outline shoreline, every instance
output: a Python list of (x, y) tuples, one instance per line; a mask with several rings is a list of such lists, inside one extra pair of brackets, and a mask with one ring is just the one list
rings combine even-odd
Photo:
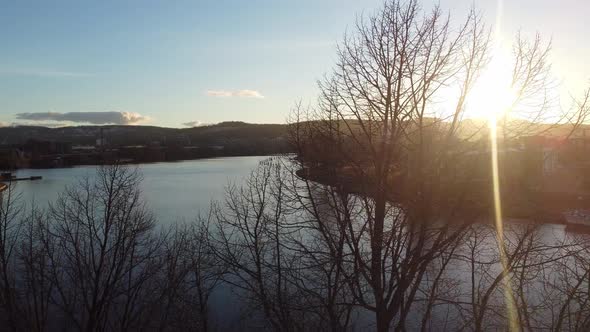
[[(243, 155), (235, 155), (215, 156), (198, 158), (190, 159), (184, 159), (164, 161), (143, 161), (139, 162), (131, 161), (125, 161), (119, 163), (125, 165), (136, 165), (138, 166), (143, 165), (166, 164), (170, 164), (186, 162), (204, 160), (208, 160), (228, 158), (253, 157), (266, 157), (281, 156), (285, 154), (280, 153), (275, 154), (259, 154), (251, 155), (253, 154)], [(47, 167), (26, 167), (13, 169), (12, 171), (15, 172), (30, 170), (42, 170), (63, 169), (67, 169), (83, 167), (94, 167), (108, 165), (111, 163), (92, 163), (90, 164), (78, 164), (65, 166)]]
[[(569, 225), (562, 213), (567, 210), (586, 208), (590, 205), (590, 198), (587, 194), (582, 201), (578, 194), (566, 193), (542, 192), (543, 191), (528, 195), (523, 192), (518, 193), (512, 192), (504, 192), (502, 196), (504, 201), (503, 214), (503, 218), (514, 219), (523, 219), (540, 224)], [(341, 188), (349, 193), (363, 195), (371, 196), (371, 193), (363, 192), (358, 182), (350, 178), (337, 173), (324, 172), (320, 169), (306, 168), (301, 168), (295, 172), (301, 178), (325, 185), (332, 186), (336, 183), (340, 183)], [(477, 207), (471, 206), (471, 211), (478, 211), (479, 215), (489, 217), (492, 212), (491, 207), (487, 203)], [(387, 200), (391, 202), (399, 202), (402, 192), (393, 192)], [(479, 195), (479, 202), (486, 202), (489, 198), (485, 191), (476, 191)], [(587, 229), (590, 233), (590, 224)]]

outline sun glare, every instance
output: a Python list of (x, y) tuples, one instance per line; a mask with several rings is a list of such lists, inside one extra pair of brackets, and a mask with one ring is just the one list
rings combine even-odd
[(502, 49), (498, 48), (494, 53), (490, 62), (475, 84), (468, 99), (467, 104), (466, 116), (479, 119), (494, 120), (504, 115), (509, 109), (515, 98), (515, 94), (511, 87), (512, 75), (510, 57)]

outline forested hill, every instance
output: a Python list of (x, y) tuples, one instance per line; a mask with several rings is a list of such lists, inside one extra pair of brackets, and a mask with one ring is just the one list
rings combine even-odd
[(177, 144), (181, 145), (208, 146), (216, 145), (225, 146), (242, 146), (252, 148), (262, 145), (277, 144), (286, 144), (287, 125), (281, 124), (252, 124), (241, 122), (223, 122), (218, 124), (191, 128), (169, 128), (150, 126), (78, 126), (55, 128), (28, 126), (0, 127), (0, 145), (18, 145), (23, 144), (30, 140), (65, 142), (75, 145), (95, 145), (97, 140), (103, 137), (109, 145), (116, 146), (143, 145), (158, 142), (163, 145)]
[[(223, 146), (234, 151), (243, 149), (243, 153), (249, 154), (263, 152), (290, 151), (287, 138), (288, 124), (253, 124), (242, 122), (232, 121), (211, 125), (189, 128), (171, 128), (151, 126), (123, 126), (117, 125), (95, 126), (75, 126), (56, 128), (33, 126), (22, 126), (0, 127), (0, 146), (17, 146), (22, 145), (31, 140), (69, 143), (73, 146), (95, 146), (99, 138), (104, 138), (108, 145), (113, 147), (147, 145), (158, 143), (163, 146), (195, 146), (200, 147)], [(474, 132), (480, 131), (485, 134), (485, 125), (477, 121), (464, 120), (461, 127), (465, 135), (473, 136)], [(546, 130), (545, 134), (551, 136), (563, 136), (572, 130), (571, 125), (555, 125), (550, 129)], [(581, 131), (590, 130), (587, 126), (582, 126)]]

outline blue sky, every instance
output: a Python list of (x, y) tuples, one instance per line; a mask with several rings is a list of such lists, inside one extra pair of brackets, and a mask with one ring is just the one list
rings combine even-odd
[[(180, 127), (189, 122), (212, 123), (231, 120), (265, 123), (284, 123), (295, 101), (313, 102), (316, 92), (316, 81), (329, 71), (335, 61), (335, 45), (362, 11), (369, 13), (382, 4), (382, 0), (220, 1), (0, 1), (0, 123), (34, 123), (44, 124), (71, 123), (75, 112), (124, 112), (153, 125)], [(585, 16), (590, 10), (588, 1), (513, 0), (505, 3), (502, 17), (503, 33), (508, 38), (519, 28), (531, 34), (538, 30), (548, 38), (553, 37), (555, 74), (569, 91), (578, 92), (590, 77), (588, 36), (590, 32)], [(474, 1), (462, 0), (440, 0), (441, 7), (451, 10), (453, 16), (461, 17)], [(493, 0), (475, 1), (491, 25), (495, 21), (497, 2)], [(17, 119), (16, 113), (59, 113), (54, 122)], [(425, 8), (434, 2), (423, 0)]]

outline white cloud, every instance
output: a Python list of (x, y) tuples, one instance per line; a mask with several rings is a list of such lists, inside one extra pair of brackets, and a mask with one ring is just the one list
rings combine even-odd
[(16, 114), (16, 118), (20, 120), (25, 120), (37, 122), (40, 121), (48, 121), (82, 123), (97, 124), (106, 124), (129, 125), (142, 123), (150, 120), (150, 118), (133, 112), (70, 112), (66, 113), (50, 112), (37, 112), (33, 113), (22, 113)]
[(255, 98), (264, 98), (264, 97), (259, 91), (253, 90), (244, 89), (242, 90), (209, 90), (205, 93), (209, 96), (216, 97), (234, 97)]
[(8, 123), (0, 121), (0, 127), (7, 127), (10, 125)]
[(189, 127), (197, 127), (209, 125), (206, 123), (204, 123), (200, 121), (190, 121), (188, 122), (183, 123), (184, 126)]

